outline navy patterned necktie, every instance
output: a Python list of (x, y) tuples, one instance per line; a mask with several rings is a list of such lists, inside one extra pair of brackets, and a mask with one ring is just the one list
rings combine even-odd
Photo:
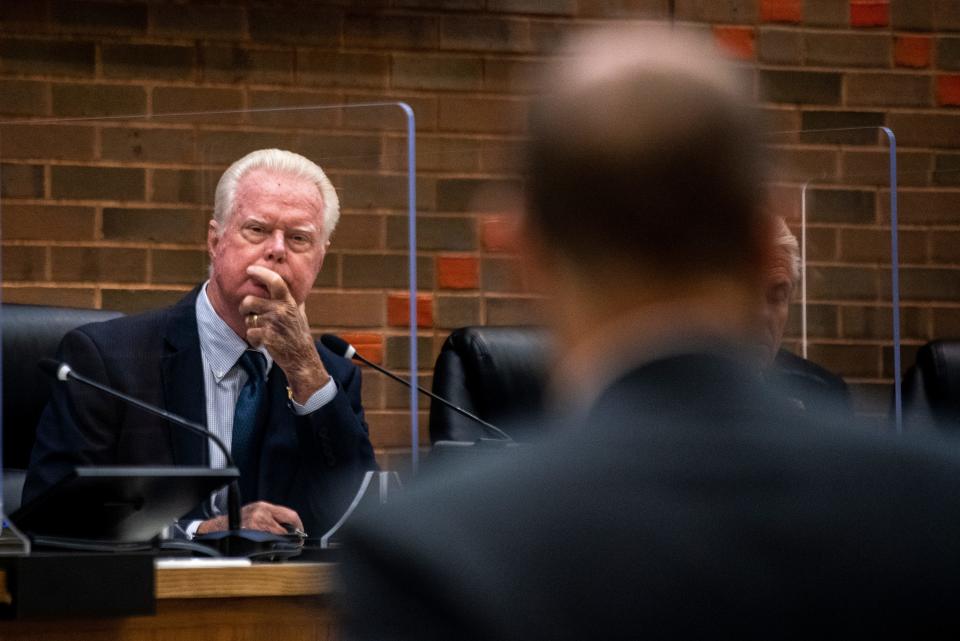
[(267, 402), (266, 377), (266, 359), (259, 351), (246, 350), (238, 361), (249, 377), (241, 390), (235, 407), (231, 447), (232, 455), (241, 475), (239, 482), (242, 502), (246, 503), (256, 499), (257, 475), (257, 463), (259, 456), (260, 427), (266, 416)]

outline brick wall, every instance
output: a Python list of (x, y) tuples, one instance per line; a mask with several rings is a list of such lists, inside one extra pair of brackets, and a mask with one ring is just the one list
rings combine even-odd
[[(531, 78), (566, 36), (592, 25), (635, 19), (670, 20), (711, 34), (749, 69), (774, 129), (781, 131), (887, 125), (899, 136), (905, 356), (931, 336), (960, 335), (960, 2), (952, 0), (384, 0), (295, 3), (225, 1), (208, 3), (6, 0), (0, 4), (0, 135), (4, 300), (140, 310), (173, 302), (205, 275), (204, 231), (217, 173), (243, 152), (266, 145), (294, 147), (326, 166), (343, 200), (343, 222), (307, 307), (316, 330), (342, 332), (377, 360), (401, 370), (407, 366), (405, 167), (404, 120), (395, 108), (178, 116), (163, 114), (395, 100), (409, 101), (417, 115), (421, 382), (427, 384), (435, 352), (450, 328), (468, 324), (531, 323), (537, 310), (506, 239), (501, 193), (519, 187), (518, 144), (525, 134), (528, 101), (538, 88)], [(810, 355), (853, 382), (861, 411), (885, 412), (891, 376), (886, 146), (874, 131), (774, 135), (770, 142), (783, 156), (771, 191), (796, 228), (802, 184), (809, 179)], [(364, 401), (382, 464), (401, 467), (409, 451), (405, 392), (368, 372)], [(35, 121), (67, 117), (80, 120), (43, 126)], [(795, 313), (789, 334), (795, 346), (800, 316)], [(148, 113), (149, 119), (96, 119)]]

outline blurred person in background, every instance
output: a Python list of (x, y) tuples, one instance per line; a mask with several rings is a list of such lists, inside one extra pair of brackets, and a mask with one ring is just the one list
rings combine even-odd
[(761, 307), (760, 358), (765, 377), (780, 388), (787, 397), (800, 409), (824, 409), (853, 416), (848, 387), (843, 379), (817, 364), (782, 348), (784, 333), (789, 319), (790, 307), (801, 280), (801, 260), (798, 242), (783, 218), (778, 216), (773, 219), (772, 249), (769, 253), (764, 271), (764, 281)]
[(654, 638), (877, 638), (955, 624), (960, 562), (960, 461), (948, 448), (854, 429), (795, 407), (770, 391), (756, 368), (757, 302), (763, 289), (771, 223), (760, 206), (764, 162), (757, 122), (738, 75), (711, 48), (686, 32), (654, 28), (586, 34), (554, 66), (531, 117), (524, 254), (542, 283), (552, 284), (547, 302), (561, 359), (553, 373), (552, 392), (558, 406), (550, 440), (438, 478), (433, 475), (396, 503), (353, 524), (344, 546), (344, 620), (347, 639), (475, 640)]

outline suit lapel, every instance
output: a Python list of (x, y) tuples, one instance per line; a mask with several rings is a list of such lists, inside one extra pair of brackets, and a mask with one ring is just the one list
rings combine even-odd
[[(202, 425), (206, 425), (205, 390), (195, 308), (199, 286), (174, 306), (166, 329), (165, 340), (165, 353), (161, 360), (161, 374), (165, 408), (170, 411)], [(209, 459), (206, 439), (183, 429), (172, 427), (170, 432), (174, 463), (180, 465), (207, 465)]]

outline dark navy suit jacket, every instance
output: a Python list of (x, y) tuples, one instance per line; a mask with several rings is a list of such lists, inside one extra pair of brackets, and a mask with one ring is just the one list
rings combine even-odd
[(347, 590), (342, 609), (347, 638), (379, 641), (651, 639), (915, 638), (945, 624), (957, 630), (960, 598), (960, 462), (956, 443), (899, 438), (851, 427), (786, 404), (742, 366), (722, 356), (691, 353), (642, 364), (606, 389), (587, 414), (552, 426), (550, 441), (511, 450), (492, 461), (427, 479), (375, 515), (352, 521), (341, 568)]
[[(376, 467), (361, 403), (361, 375), (358, 367), (317, 344), (319, 356), (340, 390), (331, 402), (307, 416), (297, 416), (288, 405), (286, 376), (278, 366), (269, 373), (270, 412), (261, 452), (256, 496), (242, 498), (245, 503), (259, 499), (296, 509), (308, 533), (320, 535), (339, 518), (365, 471)], [(198, 287), (172, 307), (82, 327), (65, 335), (58, 356), (77, 372), (201, 424), (207, 424), (201, 352), (195, 310)], [(24, 503), (80, 465), (208, 465), (208, 441), (141, 410), (116, 401), (95, 390), (71, 382), (56, 386), (40, 421), (24, 490)]]

